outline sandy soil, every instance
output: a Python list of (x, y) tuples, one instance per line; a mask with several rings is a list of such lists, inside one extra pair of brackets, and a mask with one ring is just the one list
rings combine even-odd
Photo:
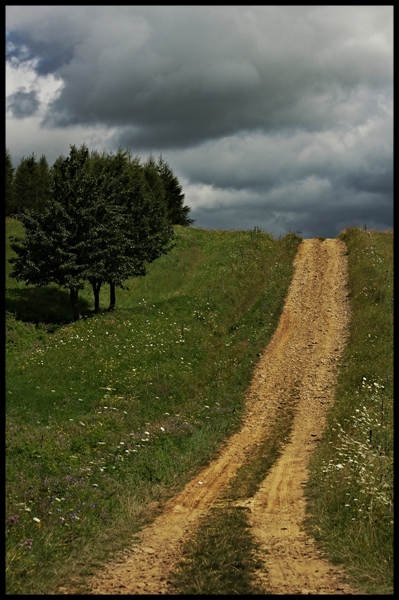
[(293, 431), (280, 458), (262, 484), (254, 497), (239, 503), (248, 507), (253, 531), (264, 551), (265, 569), (260, 569), (259, 577), (269, 591), (276, 594), (357, 594), (344, 581), (344, 573), (330, 564), (318, 552), (314, 540), (307, 535), (302, 526), (305, 513), (303, 486), (308, 476), (307, 468), (309, 457), (323, 430), (327, 411), (333, 399), (336, 368), (346, 341), (349, 312), (346, 288), (347, 276), (346, 246), (336, 239), (302, 241), (295, 262), (295, 273), (278, 327), (257, 366), (247, 397), (246, 416), (242, 429), (225, 443), (218, 457), (186, 486), (183, 491), (167, 503), (161, 515), (148, 527), (142, 530), (139, 542), (127, 549), (89, 582), (90, 594), (168, 594), (168, 576), (178, 561), (184, 541), (218, 497), (254, 445), (260, 442), (273, 424), (282, 401), (295, 386), (298, 396)]

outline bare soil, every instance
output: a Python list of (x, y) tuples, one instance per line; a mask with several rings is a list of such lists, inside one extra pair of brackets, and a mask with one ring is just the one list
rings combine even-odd
[(152, 524), (141, 531), (140, 541), (128, 548), (89, 581), (89, 594), (169, 594), (168, 576), (180, 558), (183, 544), (235, 474), (255, 444), (260, 443), (272, 426), (284, 400), (295, 388), (297, 401), (292, 432), (279, 459), (261, 485), (255, 496), (239, 503), (250, 509), (250, 520), (254, 534), (261, 544), (265, 568), (258, 570), (261, 582), (272, 594), (358, 594), (346, 583), (343, 571), (331, 565), (319, 552), (314, 541), (304, 530), (305, 502), (303, 487), (308, 477), (308, 460), (323, 431), (327, 412), (333, 401), (337, 364), (345, 345), (349, 319), (346, 248), (342, 241), (335, 239), (311, 239), (302, 241), (295, 260), (295, 272), (278, 328), (257, 365), (247, 397), (246, 415), (242, 429), (224, 444), (215, 460), (186, 485), (182, 492), (167, 502), (163, 511)]

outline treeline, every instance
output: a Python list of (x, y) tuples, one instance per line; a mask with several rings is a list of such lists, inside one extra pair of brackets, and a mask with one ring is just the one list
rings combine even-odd
[(184, 205), (184, 195), (178, 179), (162, 156), (156, 161), (151, 154), (143, 165), (138, 157), (133, 157), (128, 150), (120, 149), (115, 153), (91, 151), (84, 144), (79, 148), (71, 145), (69, 157), (60, 156), (50, 169), (44, 156), (37, 162), (34, 155), (22, 161), (14, 174), (10, 153), (6, 148), (6, 215), (16, 217), (24, 224), (25, 232), (24, 238), (12, 238), (12, 247), (17, 256), (11, 259), (13, 266), (11, 276), (28, 284), (44, 286), (54, 283), (69, 290), (74, 320), (81, 318), (78, 296), (86, 281), (91, 284), (94, 295), (94, 311), (99, 311), (99, 294), (103, 282), (110, 285), (110, 311), (115, 307), (115, 287), (122, 287), (128, 278), (146, 275), (147, 265), (171, 249), (173, 242), (173, 224), (189, 226), (193, 221), (189, 216), (190, 208)]

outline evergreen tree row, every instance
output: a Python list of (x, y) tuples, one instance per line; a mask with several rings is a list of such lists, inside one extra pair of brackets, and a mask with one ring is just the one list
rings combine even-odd
[[(123, 287), (126, 279), (145, 275), (149, 264), (172, 248), (173, 224), (189, 225), (192, 221), (188, 216), (189, 208), (183, 205), (184, 194), (178, 180), (161, 155), (157, 164), (151, 154), (144, 166), (127, 151), (120, 149), (116, 154), (90, 152), (84, 144), (79, 149), (72, 145), (68, 158), (59, 157), (48, 171), (45, 201), (40, 205), (32, 191), (31, 202), (14, 213), (25, 227), (24, 238), (12, 238), (12, 247), (17, 256), (9, 260), (14, 264), (11, 276), (28, 284), (43, 286), (54, 283), (69, 290), (74, 320), (80, 319), (78, 294), (87, 281), (91, 284), (94, 296), (94, 309), (98, 313), (100, 288), (104, 282), (110, 285), (110, 310), (115, 308), (115, 287)], [(14, 177), (12, 188), (15, 194), (18, 172), (37, 175), (33, 154), (30, 161), (23, 160)], [(7, 186), (12, 175), (10, 156), (6, 150), (6, 160), (11, 166), (7, 174)]]
[[(5, 164), (6, 180), (6, 197), (5, 208), (6, 216), (12, 216), (17, 217), (24, 209), (33, 209), (43, 212), (49, 201), (50, 193), (49, 189), (50, 173), (51, 169), (44, 154), (38, 161), (33, 152), (31, 156), (22, 158), (18, 167), (14, 168), (10, 151), (6, 148)], [(161, 154), (157, 163), (151, 153), (146, 162), (142, 165), (139, 158), (134, 159), (137, 165), (140, 165), (148, 182), (152, 187), (158, 198), (166, 203), (168, 210), (168, 216), (172, 224), (187, 226), (195, 222), (189, 216), (190, 210), (189, 206), (184, 205), (184, 194), (179, 180)], [(98, 151), (92, 151), (92, 157), (96, 155)]]

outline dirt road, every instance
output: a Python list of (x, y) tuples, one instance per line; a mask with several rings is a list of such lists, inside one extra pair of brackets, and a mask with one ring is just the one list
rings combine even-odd
[(263, 439), (275, 420), (281, 401), (295, 388), (297, 395), (297, 404), (292, 433), (282, 454), (254, 497), (239, 503), (250, 508), (250, 518), (254, 533), (267, 553), (267, 568), (259, 575), (267, 589), (276, 594), (312, 594), (316, 593), (357, 594), (342, 581), (342, 573), (320, 556), (312, 539), (307, 536), (301, 525), (305, 514), (303, 491), (309, 457), (323, 430), (327, 411), (333, 399), (336, 366), (345, 344), (349, 313), (346, 289), (347, 271), (345, 244), (335, 239), (302, 241), (295, 262), (295, 273), (278, 328), (258, 364), (248, 393), (245, 422), (241, 430), (227, 441), (217, 458), (185, 487), (183, 491), (167, 503), (163, 512), (152, 524), (141, 532), (140, 542), (127, 550), (90, 581), (90, 594), (168, 594), (168, 575), (176, 564), (185, 538), (244, 462), (249, 450)]

